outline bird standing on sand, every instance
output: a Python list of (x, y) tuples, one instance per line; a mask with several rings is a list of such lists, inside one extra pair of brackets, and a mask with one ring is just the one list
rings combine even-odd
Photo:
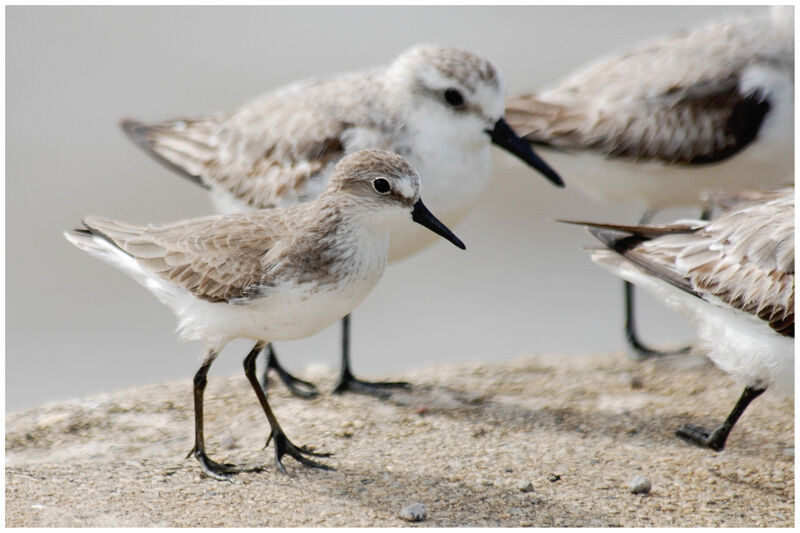
[[(504, 121), (504, 85), (499, 72), (490, 61), (461, 49), (421, 45), (404, 52), (387, 67), (297, 83), (269, 93), (233, 111), (148, 125), (132, 120), (122, 120), (122, 128), (137, 145), (167, 167), (209, 189), (215, 208), (225, 213), (283, 206), (314, 200), (324, 188), (334, 165), (345, 155), (361, 149), (376, 148), (401, 154), (424, 176), (423, 193), (431, 208), (451, 227), (459, 223), (473, 208), (491, 177), (489, 145), (490, 141), (522, 159), (557, 185), (563, 185), (558, 175), (521, 140)], [(373, 383), (356, 379), (351, 372), (349, 353), (349, 316), (342, 323), (342, 367), (334, 393), (348, 390), (386, 396), (388, 387), (407, 386), (407, 382)], [(403, 224), (391, 229), (390, 264), (420, 252), (436, 241), (428, 233)], [(318, 394), (314, 385), (294, 377), (282, 368), (270, 344), (267, 369), (274, 369), (294, 394), (307, 397)]]
[(388, 256), (390, 228), (415, 221), (464, 249), (463, 243), (426, 209), (420, 198), (420, 180), (414, 169), (400, 156), (377, 150), (365, 150), (343, 158), (332, 171), (324, 190), (315, 201), (297, 206), (239, 214), (205, 217), (164, 225), (139, 226), (97, 217), (86, 217), (85, 228), (64, 233), (67, 239), (79, 248), (119, 268), (141, 283), (177, 314), (181, 340), (199, 340), (205, 344), (204, 360), (194, 379), (195, 443), (192, 452), (207, 475), (224, 480), (237, 471), (233, 465), (219, 464), (206, 456), (203, 428), (203, 396), (209, 367), (227, 342), (240, 337), (257, 341), (244, 361), (244, 369), (269, 422), (278, 468), (285, 473), (281, 459), (286, 453), (308, 467), (328, 468), (305, 456), (326, 456), (292, 444), (284, 433), (272, 411), (255, 374), (255, 359), (268, 341), (303, 338), (316, 333), (345, 316), (362, 301), (382, 276)]
[[(644, 45), (604, 59), (577, 72), (551, 88), (535, 93), (517, 96), (507, 101), (507, 119), (513, 128), (544, 153), (564, 173), (571, 186), (603, 202), (636, 204), (646, 210), (639, 223), (647, 223), (658, 210), (669, 207), (702, 205), (700, 194), (705, 191), (733, 191), (792, 182), (794, 163), (794, 27), (793, 6), (777, 6), (770, 11), (749, 13)], [(641, 357), (661, 354), (642, 343), (635, 332), (632, 285), (626, 283), (626, 340), (637, 355)]]
[(745, 384), (743, 393), (726, 420), (712, 431), (689, 423), (679, 427), (675, 434), (693, 443), (717, 451), (723, 450), (732, 429), (749, 404), (769, 387), (785, 394), (794, 394), (794, 191), (792, 187), (778, 192), (768, 191), (760, 202), (752, 195), (742, 200), (740, 206), (727, 212), (714, 221), (683, 221), (664, 226), (630, 226), (588, 223), (591, 233), (609, 248), (593, 251), (592, 259), (617, 275), (649, 291), (670, 307), (688, 317), (697, 327), (701, 347), (717, 366)]

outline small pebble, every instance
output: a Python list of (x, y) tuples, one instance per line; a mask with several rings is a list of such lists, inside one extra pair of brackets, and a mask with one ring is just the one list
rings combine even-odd
[(558, 474), (554, 473), (548, 477), (548, 481), (553, 482), (559, 481), (561, 478), (562, 477)]
[(649, 478), (642, 476), (637, 476), (630, 482), (630, 491), (635, 494), (646, 494), (650, 492), (651, 488), (651, 482)]
[(518, 489), (523, 492), (527, 493), (528, 492), (532, 492), (533, 490), (533, 484), (529, 481), (523, 481), (518, 484)]
[(340, 425), (340, 429), (334, 433), (337, 437), (349, 438), (353, 436), (355, 432), (353, 428), (354, 428), (353, 422), (348, 420), (349, 421), (343, 421)]
[(425, 520), (427, 516), (427, 510), (424, 504), (420, 502), (415, 502), (403, 508), (400, 513), (400, 517), (409, 522), (419, 522)]

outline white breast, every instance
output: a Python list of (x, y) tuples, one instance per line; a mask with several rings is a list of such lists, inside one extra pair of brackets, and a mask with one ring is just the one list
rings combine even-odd
[[(421, 177), (421, 198), (432, 213), (451, 229), (458, 225), (475, 206), (490, 181), (491, 175), (491, 159), (488, 138), (481, 138), (469, 149), (460, 149), (442, 144), (442, 139), (433, 128), (428, 128), (414, 139), (415, 152), (406, 155)], [(396, 262), (418, 253), (442, 238), (419, 224), (397, 224), (392, 230), (389, 261)]]

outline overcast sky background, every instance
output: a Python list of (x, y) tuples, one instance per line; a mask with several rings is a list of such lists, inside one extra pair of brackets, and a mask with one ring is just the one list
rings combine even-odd
[[(510, 93), (537, 89), (601, 55), (746, 8), (740, 7), (410, 7), (6, 7), (6, 406), (9, 410), (133, 385), (179, 379), (191, 380), (203, 348), (198, 343), (178, 344), (172, 312), (130, 278), (69, 245), (60, 233), (79, 224), (82, 216), (93, 213), (136, 223), (172, 221), (213, 212), (204, 191), (153, 162), (125, 138), (115, 124), (121, 115), (150, 121), (232, 108), (268, 90), (298, 79), (385, 64), (405, 48), (424, 42), (456, 45), (489, 56), (503, 73)], [(573, 189), (557, 190), (536, 174), (495, 154), (495, 176), (478, 209), (455, 231), (469, 246), (466, 254), (445, 242), (386, 271), (383, 281), (353, 314), (352, 354), (355, 371), (364, 378), (435, 363), (509, 359), (522, 354), (608, 352), (623, 350), (621, 283), (592, 263), (580, 248), (592, 242), (582, 230), (548, 221), (558, 217), (634, 222), (640, 214), (633, 208), (596, 204)], [(313, 361), (339, 368), (339, 325), (307, 340), (276, 343), (286, 367), (300, 371)], [(643, 298), (644, 334), (654, 342), (686, 341), (692, 332), (680, 317)], [(250, 343), (239, 341), (228, 346), (212, 369), (211, 374), (238, 374)]]

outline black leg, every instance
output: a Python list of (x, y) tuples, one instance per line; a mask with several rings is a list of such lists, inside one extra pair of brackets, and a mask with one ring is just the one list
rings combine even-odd
[(634, 285), (626, 280), (624, 283), (625, 299), (625, 335), (629, 346), (633, 351), (637, 359), (645, 359), (651, 357), (684, 354), (690, 350), (689, 346), (674, 350), (668, 351), (662, 351), (653, 349), (645, 345), (640, 341), (636, 332), (634, 316)]
[(207, 353), (203, 364), (194, 376), (194, 384), (195, 430), (195, 443), (193, 448), (186, 457), (193, 455), (199, 462), (204, 472), (211, 477), (220, 480), (228, 480), (232, 473), (237, 472), (232, 464), (223, 464), (217, 463), (208, 458), (205, 451), (203, 421), (203, 397), (205, 388), (207, 384), (207, 373), (213, 361), (217, 354), (213, 352)]
[(243, 364), (245, 373), (260, 403), (270, 425), (270, 435), (267, 444), (273, 439), (275, 443), (276, 463), (281, 472), (287, 473), (282, 462), (283, 455), (287, 454), (306, 466), (329, 470), (333, 469), (328, 466), (309, 459), (303, 455), (322, 457), (329, 457), (329, 453), (317, 453), (302, 447), (295, 446), (285, 435), (268, 403), (267, 399), (256, 375), (256, 366), (255, 362), (258, 355), (264, 347), (264, 343), (258, 342), (244, 360)]
[(369, 382), (360, 380), (354, 377), (350, 369), (349, 350), (349, 324), (350, 314), (342, 319), (342, 360), (341, 371), (333, 392), (335, 394), (340, 394), (346, 391), (372, 395), (381, 398), (387, 398), (392, 395), (385, 389), (398, 388), (406, 388), (411, 387), (409, 383), (401, 381), (395, 382)]
[(731, 431), (738, 420), (751, 402), (765, 391), (767, 387), (761, 388), (747, 386), (744, 390), (742, 394), (731, 412), (723, 423), (711, 432), (699, 426), (688, 424), (680, 426), (676, 431), (676, 435), (694, 444), (711, 449), (715, 451), (721, 451), (725, 448), (726, 441)]
[[(632, 283), (624, 280), (625, 306), (625, 323), (624, 327), (626, 340), (636, 359), (644, 359), (657, 356), (676, 355), (688, 353), (691, 347), (687, 346), (676, 350), (666, 351), (662, 351), (651, 348), (640, 341), (636, 331), (634, 315), (634, 287)], [(640, 219), (639, 225), (644, 225), (650, 222), (657, 211), (647, 210)]]
[(277, 356), (271, 343), (267, 343), (265, 350), (267, 360), (262, 377), (262, 387), (265, 392), (268, 386), (268, 376), (270, 369), (274, 370), (284, 384), (290, 391), (293, 395), (303, 398), (312, 398), (317, 396), (319, 392), (316, 386), (309, 382), (300, 379), (293, 376), (281, 366), (277, 359)]

